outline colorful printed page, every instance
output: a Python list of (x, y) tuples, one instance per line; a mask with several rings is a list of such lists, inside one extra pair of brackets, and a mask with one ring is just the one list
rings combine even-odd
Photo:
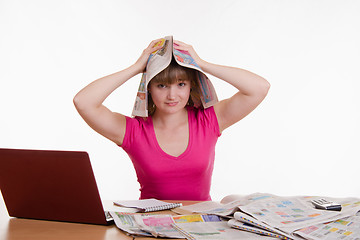
[(141, 229), (139, 225), (136, 222), (134, 218), (134, 213), (133, 213), (111, 212), (110, 213), (114, 220), (116, 226), (123, 231), (124, 231), (129, 234), (139, 236), (151, 237), (153, 235)]
[(245, 206), (241, 206), (240, 209), (250, 215), (259, 220), (268, 224), (269, 225), (280, 229), (285, 228), (299, 228), (303, 227), (306, 223), (310, 224), (319, 222), (328, 219), (337, 215), (337, 213), (333, 212), (317, 210), (304, 205), (299, 200), (295, 199), (281, 199), (283, 200), (267, 201), (258, 202)]
[(174, 228), (173, 229), (172, 225), (174, 221), (171, 215), (135, 215), (135, 219), (136, 223), (140, 226), (141, 229), (150, 233), (155, 237), (177, 238), (183, 238), (183, 235), (178, 231)]
[(358, 200), (350, 201), (346, 208), (343, 204), (343, 212), (321, 210), (315, 209), (312, 205), (304, 201), (300, 196), (296, 198), (279, 198), (274, 200), (272, 199), (262, 201), (254, 202), (248, 205), (238, 207), (244, 212), (250, 215), (256, 219), (278, 229), (290, 234), (296, 230), (316, 224), (332, 221), (353, 215), (358, 211), (360, 206), (357, 205)]
[(303, 237), (307, 239), (322, 240), (330, 239), (337, 240), (337, 239), (355, 240), (359, 239), (360, 235), (360, 213), (356, 214), (358, 215), (341, 219), (328, 223), (319, 224), (307, 227), (303, 229), (296, 231), (295, 234), (296, 235)]

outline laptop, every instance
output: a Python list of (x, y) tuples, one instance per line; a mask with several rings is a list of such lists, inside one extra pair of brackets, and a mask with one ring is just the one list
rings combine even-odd
[(92, 169), (88, 153), (79, 151), (30, 150), (22, 149), (8, 149), (0, 148), (0, 187), (9, 216), (13, 217), (46, 220), (106, 225), (112, 223), (111, 215), (104, 211)]

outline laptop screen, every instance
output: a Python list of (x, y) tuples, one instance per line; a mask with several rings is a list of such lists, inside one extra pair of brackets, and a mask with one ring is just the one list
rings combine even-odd
[(103, 208), (88, 154), (86, 152), (66, 151), (38, 150), (10, 149), (0, 149), (0, 187), (9, 215), (15, 217), (37, 219), (63, 221), (83, 223), (103, 224), (107, 224)]

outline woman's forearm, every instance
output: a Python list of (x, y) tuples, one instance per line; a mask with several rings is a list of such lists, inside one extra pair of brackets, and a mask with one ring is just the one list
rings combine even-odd
[(249, 96), (262, 93), (266, 94), (270, 86), (267, 80), (258, 75), (246, 70), (238, 68), (219, 65), (211, 63), (205, 61), (201, 61), (200, 66), (202, 70), (214, 76), (227, 82), (237, 88), (241, 94), (247, 95)]
[(100, 107), (104, 101), (113, 91), (119, 87), (128, 80), (134, 76), (144, 71), (149, 57), (151, 53), (158, 50), (162, 48), (162, 45), (155, 46), (159, 39), (152, 41), (146, 49), (144, 49), (140, 57), (134, 64), (127, 68), (123, 70), (104, 77), (94, 81), (81, 90), (74, 98), (74, 103), (77, 109), (80, 110), (86, 108)]

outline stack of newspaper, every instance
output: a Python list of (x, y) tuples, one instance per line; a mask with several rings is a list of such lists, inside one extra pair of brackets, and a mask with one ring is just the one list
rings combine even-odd
[(200, 239), (204, 240), (213, 239), (257, 239), (261, 238), (272, 239), (301, 239), (322, 240), (327, 239), (360, 240), (360, 199), (354, 198), (335, 199), (326, 198), (342, 205), (342, 211), (332, 211), (315, 209), (311, 203), (312, 199), (320, 198), (315, 196), (281, 197), (269, 194), (256, 193), (246, 196), (231, 195), (224, 198), (220, 203), (210, 201), (182, 207), (172, 210), (181, 215), (140, 214), (111, 212), (117, 227), (130, 235), (175, 238)]

